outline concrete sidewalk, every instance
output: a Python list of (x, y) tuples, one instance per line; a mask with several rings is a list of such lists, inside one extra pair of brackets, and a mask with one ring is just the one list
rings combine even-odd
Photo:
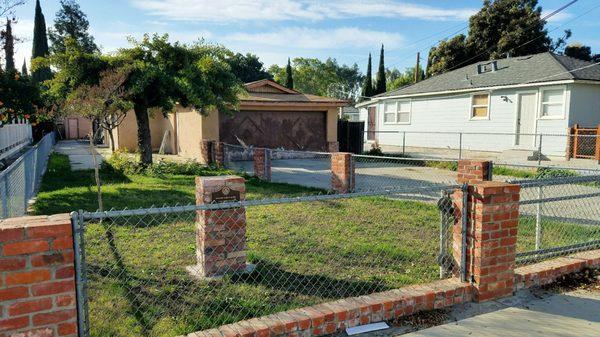
[(600, 292), (596, 291), (580, 290), (559, 294), (538, 290), (522, 290), (512, 297), (480, 304), (476, 303), (469, 303), (455, 307), (450, 311), (445, 324), (413, 332), (415, 328), (411, 326), (396, 326), (389, 329), (365, 334), (357, 335), (363, 337), (401, 336), (406, 337), (439, 337), (472, 336), (498, 337), (503, 336), (529, 336), (533, 337), (564, 336), (600, 336)]
[[(68, 156), (72, 170), (88, 170), (94, 168), (92, 152), (90, 150), (88, 141), (68, 140), (61, 140), (55, 145), (54, 150), (58, 153), (63, 154)], [(101, 164), (107, 156), (110, 151), (109, 149), (102, 149), (94, 148), (98, 164)]]

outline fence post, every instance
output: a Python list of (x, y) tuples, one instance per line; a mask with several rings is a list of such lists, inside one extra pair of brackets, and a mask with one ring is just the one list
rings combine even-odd
[(405, 143), (406, 133), (404, 130), (403, 134), (402, 145), (402, 155), (405, 156)]
[(536, 213), (535, 244), (535, 250), (537, 250), (541, 249), (542, 234), (542, 204), (541, 200), (543, 199), (543, 188), (541, 184), (538, 188), (538, 201), (536, 204)]
[(355, 173), (354, 158), (351, 153), (341, 152), (331, 154), (331, 190), (335, 193), (345, 194), (353, 192), (355, 187)]
[(8, 202), (9, 191), (8, 190), (8, 179), (7, 174), (10, 172), (6, 172), (2, 175), (3, 183), (2, 181), (3, 186), (2, 201), (2, 217), (5, 219), (9, 217)]
[(459, 160), (462, 159), (462, 137), (463, 135), (461, 131), (459, 134)]
[(600, 123), (597, 127), (595, 138), (595, 160), (599, 162), (600, 164)]
[[(230, 208), (197, 210), (196, 223), (196, 246), (197, 264), (187, 267), (188, 272), (194, 277), (201, 279), (217, 279), (226, 274), (249, 272), (254, 268), (246, 263), (246, 215), (244, 207), (232, 207)], [(218, 176), (214, 177), (196, 177), (196, 204), (201, 205), (225, 202), (243, 201), (245, 197), (245, 182), (243, 178), (236, 176)]]
[(203, 139), (200, 142), (200, 163), (203, 164), (207, 165), (211, 163), (213, 158), (212, 152), (213, 142), (214, 141)]
[(272, 166), (271, 163), (271, 153), (270, 149), (260, 148), (255, 148), (253, 155), (254, 175), (260, 179), (266, 181), (271, 181)]
[(540, 134), (539, 136), (538, 153), (538, 166), (541, 166), (542, 154), (542, 146), (543, 134)]
[(214, 154), (214, 162), (217, 166), (222, 167), (226, 166), (225, 165), (225, 146), (223, 142), (214, 142), (213, 152)]
[[(453, 195), (456, 213), (453, 234), (453, 253), (455, 261), (461, 261), (461, 269), (465, 267), (467, 279), (473, 283), (476, 301), (481, 302), (495, 299), (510, 295), (514, 289), (514, 273), (516, 257), (516, 247), (519, 213), (519, 198), (520, 186), (502, 182), (479, 181), (469, 185), (467, 193), (457, 189)], [(463, 220), (466, 216), (467, 230), (463, 230)], [(463, 254), (466, 246), (466, 254)]]

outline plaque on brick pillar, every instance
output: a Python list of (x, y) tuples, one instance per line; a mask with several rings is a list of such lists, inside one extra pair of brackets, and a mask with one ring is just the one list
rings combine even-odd
[[(222, 208), (198, 210), (196, 216), (196, 248), (197, 264), (187, 267), (188, 272), (195, 278), (206, 280), (218, 279), (228, 274), (235, 274), (251, 272), (255, 266), (246, 263), (246, 216), (244, 207), (224, 207)], [(196, 205), (243, 201), (245, 197), (245, 182), (243, 178), (236, 176), (219, 176), (215, 177), (196, 177)]]

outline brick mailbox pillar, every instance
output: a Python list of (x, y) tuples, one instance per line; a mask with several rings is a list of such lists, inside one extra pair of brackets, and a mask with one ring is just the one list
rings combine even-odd
[[(470, 185), (467, 192), (466, 261), (466, 269), (467, 281), (473, 282), (475, 293), (475, 300), (480, 302), (500, 298), (512, 294), (514, 287), (514, 276), (517, 234), (519, 215), (519, 198), (520, 186), (501, 182), (479, 181)], [(463, 200), (461, 191), (456, 191), (453, 196), (455, 207), (457, 211), (456, 221), (453, 230), (453, 254), (455, 260), (459, 266), (462, 254), (462, 216), (461, 212)]]
[(331, 154), (331, 190), (336, 193), (340, 193), (340, 194), (353, 192), (355, 187), (355, 170), (353, 157), (351, 153), (338, 152)]
[(255, 148), (253, 156), (254, 172), (254, 176), (258, 177), (259, 179), (267, 181), (271, 181), (271, 152), (269, 149), (261, 148)]
[(204, 139), (200, 141), (200, 157), (199, 159), (201, 164), (207, 165), (211, 163), (213, 158), (213, 145), (214, 141)]
[[(197, 211), (196, 226), (196, 239), (197, 265), (189, 266), (188, 270), (193, 276), (203, 279), (209, 279), (218, 278), (226, 274), (250, 271), (250, 266), (246, 264), (246, 219), (245, 208), (239, 207), (237, 208), (229, 208)], [(219, 176), (215, 177), (196, 177), (196, 204), (199, 205), (226, 202), (241, 201), (245, 199), (245, 182), (243, 178), (236, 176)]]
[(492, 175), (493, 165), (491, 161), (473, 160), (459, 160), (458, 164), (457, 175), (457, 181), (459, 184), (468, 183), (473, 183), (479, 181), (491, 181), (493, 176)]
[(225, 146), (223, 142), (214, 142), (213, 150), (214, 156), (214, 162), (217, 166), (222, 167), (226, 166), (225, 165)]

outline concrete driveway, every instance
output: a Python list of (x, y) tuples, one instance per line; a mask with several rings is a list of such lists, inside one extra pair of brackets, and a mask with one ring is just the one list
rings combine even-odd
[[(72, 170), (88, 170), (94, 168), (92, 152), (90, 150), (89, 143), (88, 141), (68, 140), (61, 140), (54, 146), (54, 151), (61, 154), (67, 155), (69, 158)], [(94, 148), (93, 150), (100, 165), (106, 157), (109, 150)]]
[[(448, 170), (404, 164), (383, 162), (375, 163), (356, 162), (355, 167), (355, 183), (357, 191), (368, 191), (388, 189), (400, 189), (404, 187), (408, 189), (418, 188), (426, 190), (425, 194), (438, 197), (442, 188), (456, 184), (456, 173)], [(272, 181), (326, 189), (330, 188), (331, 181), (330, 158), (320, 158), (318, 159), (288, 159), (272, 160)], [(229, 167), (235, 170), (243, 171), (251, 174), (253, 170), (253, 161), (236, 161), (228, 163)]]

